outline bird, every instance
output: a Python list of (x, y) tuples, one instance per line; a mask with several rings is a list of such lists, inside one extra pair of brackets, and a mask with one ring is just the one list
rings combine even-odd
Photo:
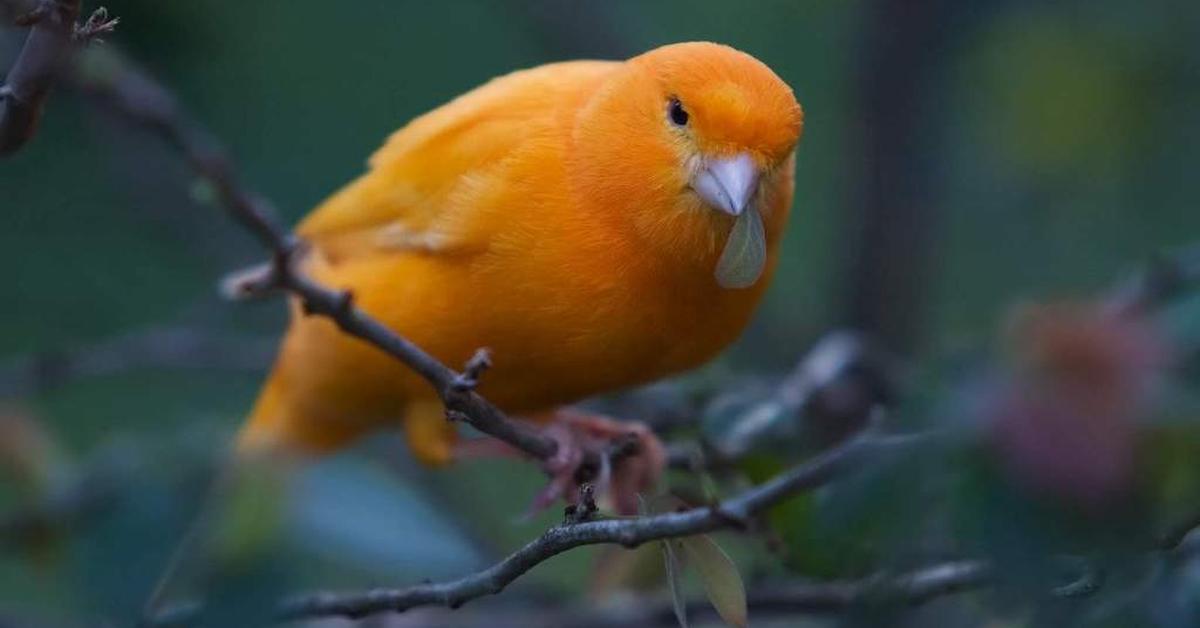
[[(622, 61), (579, 60), (553, 63), (500, 76), (412, 120), (391, 135), (369, 159), (367, 171), (331, 195), (298, 224), (295, 232), (308, 245), (299, 269), (321, 284), (351, 293), (357, 307), (446, 364), (463, 364), (480, 347), (488, 347), (495, 361), (477, 391), (507, 413), (535, 423), (566, 441), (630, 429), (659, 455), (625, 484), (635, 491), (661, 470), (661, 446), (636, 423), (588, 415), (570, 406), (590, 397), (644, 384), (701, 366), (731, 344), (748, 324), (773, 275), (793, 198), (795, 151), (803, 126), (803, 112), (788, 84), (755, 56), (711, 41), (668, 44)], [(414, 458), (432, 467), (452, 463), (463, 444), (433, 388), (414, 372), (369, 344), (343, 334), (329, 319), (306, 315), (296, 301), (275, 362), (237, 439), (237, 451), (281, 450), (311, 457), (332, 453), (373, 432), (400, 428)], [(574, 469), (553, 470), (565, 479)]]

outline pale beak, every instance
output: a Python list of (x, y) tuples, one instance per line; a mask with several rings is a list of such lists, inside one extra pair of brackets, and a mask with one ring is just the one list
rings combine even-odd
[(696, 174), (692, 182), (692, 186), (704, 201), (714, 208), (735, 216), (741, 215), (754, 196), (758, 186), (759, 172), (752, 158), (747, 153), (740, 153), (731, 157), (707, 160), (704, 167)]

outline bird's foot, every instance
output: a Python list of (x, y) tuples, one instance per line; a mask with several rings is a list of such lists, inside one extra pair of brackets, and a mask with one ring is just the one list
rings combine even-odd
[(632, 515), (638, 512), (639, 495), (651, 492), (663, 473), (666, 465), (666, 452), (660, 441), (644, 423), (633, 421), (622, 421), (600, 415), (564, 408), (555, 412), (552, 422), (544, 428), (544, 433), (558, 444), (555, 455), (543, 462), (543, 468), (550, 477), (550, 482), (535, 498), (531, 508), (534, 512), (542, 510), (561, 498), (573, 504), (578, 498), (582, 484), (592, 484), (597, 494), (619, 514)]

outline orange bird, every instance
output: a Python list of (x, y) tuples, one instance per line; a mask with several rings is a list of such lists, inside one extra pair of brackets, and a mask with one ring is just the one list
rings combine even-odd
[[(296, 229), (312, 246), (303, 268), (317, 281), (352, 292), (359, 307), (447, 364), (460, 365), (481, 345), (491, 348), (495, 362), (478, 391), (506, 412), (536, 421), (552, 420), (558, 407), (595, 395), (648, 382), (698, 366), (735, 340), (748, 322), (770, 280), (793, 194), (794, 149), (802, 129), (802, 112), (789, 87), (765, 65), (748, 54), (714, 43), (684, 43), (661, 47), (623, 62), (579, 61), (549, 64), (498, 78), (404, 125), (370, 158), (368, 171), (317, 207)], [(341, 333), (329, 320), (301, 315), (294, 305), (292, 320), (273, 369), (240, 436), (239, 449), (277, 448), (311, 454), (326, 453), (376, 429), (402, 426), (413, 455), (429, 465), (453, 460), (457, 435), (432, 389), (420, 377), (374, 347)]]

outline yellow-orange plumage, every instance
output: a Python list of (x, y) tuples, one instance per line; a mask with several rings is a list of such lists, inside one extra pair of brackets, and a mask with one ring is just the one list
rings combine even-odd
[[(313, 246), (305, 270), (326, 285), (352, 290), (357, 305), (449, 365), (460, 365), (480, 346), (492, 348), (495, 362), (479, 392), (508, 412), (529, 418), (588, 396), (657, 379), (702, 364), (739, 336), (768, 283), (792, 196), (793, 149), (801, 129), (801, 112), (789, 88), (765, 66), (748, 55), (717, 44), (691, 43), (664, 47), (624, 62), (583, 61), (554, 64), (503, 76), (417, 119), (395, 133), (370, 160), (370, 171), (324, 202), (297, 229)], [(241, 438), (242, 446), (279, 445), (315, 452), (327, 451), (376, 428), (403, 425), (414, 453), (429, 464), (447, 461), (455, 437), (430, 387), (416, 375), (375, 348), (342, 334), (329, 320), (295, 314), (273, 370)], [(706, 205), (690, 183), (706, 162), (742, 154), (759, 174), (755, 204), (764, 219), (767, 257), (762, 277), (748, 288), (721, 288), (712, 275), (735, 219)], [(673, 123), (667, 108), (676, 99), (688, 108), (687, 125)]]

